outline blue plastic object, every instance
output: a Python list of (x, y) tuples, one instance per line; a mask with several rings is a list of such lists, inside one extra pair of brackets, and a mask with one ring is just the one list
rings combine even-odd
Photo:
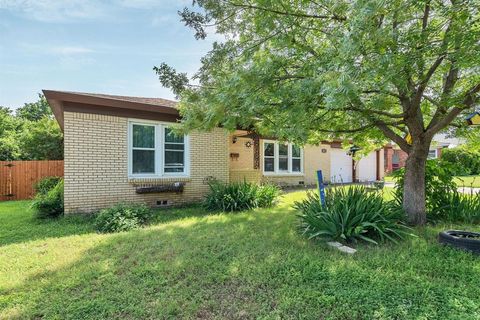
[(321, 204), (323, 207), (325, 204), (325, 187), (323, 181), (323, 177), (322, 170), (318, 170), (317, 173), (318, 186), (320, 198)]

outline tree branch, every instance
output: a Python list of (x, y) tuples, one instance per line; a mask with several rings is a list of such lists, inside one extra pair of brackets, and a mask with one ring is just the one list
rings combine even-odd
[(309, 14), (302, 12), (287, 12), (274, 9), (267, 8), (249, 4), (244, 4), (236, 3), (228, 1), (229, 4), (235, 7), (246, 9), (251, 9), (263, 11), (285, 16), (292, 16), (304, 18), (317, 19), (329, 19), (339, 21), (347, 21), (346, 17), (342, 17), (335, 14), (331, 15), (323, 15)]
[(479, 98), (475, 95), (480, 91), (480, 83), (475, 85), (469, 90), (468, 90), (463, 101), (463, 107), (453, 107), (447, 115), (444, 118), (440, 120), (435, 124), (431, 126), (429, 130), (426, 133), (427, 135), (432, 136), (436, 133), (448, 126), (461, 112), (467, 109), (472, 108)]
[(425, 5), (423, 18), (422, 19), (422, 31), (425, 31), (426, 27), (427, 29), (429, 15), (430, 9), (430, 1), (427, 1)]
[(373, 89), (371, 90), (366, 90), (362, 91), (362, 93), (369, 94), (375, 93), (380, 94), (384, 94), (389, 95), (395, 97), (399, 99), (401, 98), (400, 95), (390, 91), (379, 90)]
[(404, 116), (404, 114), (395, 114), (379, 110), (368, 109), (363, 109), (352, 106), (351, 107), (342, 109), (342, 110), (347, 111), (355, 111), (363, 113), (374, 113), (380, 115), (381, 115), (392, 118), (403, 118)]
[(450, 93), (453, 89), (458, 79), (458, 69), (455, 65), (455, 63), (453, 60), (452, 63), (447, 74), (446, 74), (444, 83), (443, 87), (441, 100), (439, 104), (437, 104), (437, 108), (434, 115), (431, 120), (428, 126), (427, 125), (427, 130), (437, 124), (440, 120), (441, 116), (445, 114), (448, 110), (445, 105), (445, 100)]
[(397, 134), (391, 129), (389, 128), (387, 124), (381, 121), (377, 121), (376, 125), (384, 134), (387, 137), (393, 141), (404, 151), (408, 153), (409, 153), (411, 148), (409, 144), (402, 137)]
[(435, 72), (445, 58), (445, 53), (438, 57), (429, 69), (426, 74), (423, 78), (422, 80), (419, 84), (417, 91), (417, 95), (420, 95), (420, 99), (428, 83)]
[(465, 107), (464, 109), (467, 109), (471, 107), (476, 103), (478, 98), (476, 95), (479, 91), (480, 93), (480, 83), (479, 83), (474, 86), (466, 93), (463, 103)]
[(314, 129), (320, 132), (329, 133), (354, 133), (363, 131), (367, 129), (375, 127), (375, 124), (367, 124), (369, 125), (362, 126), (358, 128), (352, 129), (331, 130), (323, 129)]

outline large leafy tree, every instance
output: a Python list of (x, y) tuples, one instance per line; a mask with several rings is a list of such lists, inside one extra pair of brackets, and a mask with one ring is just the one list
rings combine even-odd
[(63, 159), (63, 135), (56, 120), (48, 117), (44, 117), (37, 121), (31, 121), (25, 120), (23, 124), (23, 130), (18, 135), (18, 141), (17, 143), (21, 152), (20, 158), (27, 160), (59, 160)]
[(0, 106), (0, 160), (52, 160), (63, 159), (63, 135), (58, 124), (51, 113), (49, 105), (44, 96), (39, 94), (39, 101), (32, 103), (25, 103), (23, 107), (16, 110), (15, 117), (9, 108)]
[[(462, 115), (472, 111), (479, 99), (480, 83), (480, 0), (395, 0), (389, 1), (367, 0), (196, 0), (193, 8), (185, 8), (180, 14), (185, 24), (193, 28), (197, 39), (206, 38), (208, 27), (225, 36), (225, 41), (214, 44), (212, 49), (202, 60), (202, 65), (192, 82), (187, 76), (164, 64), (154, 68), (164, 86), (170, 87), (179, 96), (184, 129), (209, 129), (219, 125), (232, 130), (238, 126), (301, 143), (314, 143), (326, 139), (347, 139), (361, 145), (392, 140), (408, 153), (404, 191), (404, 207), (411, 223), (422, 224), (426, 222), (425, 205), (425, 165), (430, 144), (434, 135), (450, 126), (461, 126)], [(411, 135), (411, 144), (405, 138), (407, 133)]]
[(16, 110), (16, 116), (20, 118), (32, 121), (37, 121), (45, 117), (53, 118), (53, 113), (52, 115), (51, 109), (48, 102), (43, 94), (38, 94), (39, 99), (35, 102), (31, 103), (26, 103), (21, 107)]
[(20, 150), (15, 138), (16, 133), (20, 127), (19, 121), (13, 116), (10, 109), (6, 107), (0, 106), (0, 161), (5, 161), (17, 159), (20, 155)]

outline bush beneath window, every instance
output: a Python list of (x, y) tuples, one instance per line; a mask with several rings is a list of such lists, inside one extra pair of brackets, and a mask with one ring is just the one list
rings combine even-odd
[(317, 238), (322, 239), (340, 241), (348, 243), (362, 241), (377, 244), (381, 241), (391, 241), (395, 242), (407, 235), (409, 229), (403, 222), (404, 212), (393, 203), (384, 201), (382, 193), (369, 191), (364, 187), (350, 187), (348, 188), (334, 188), (326, 190), (325, 205), (321, 204), (318, 193), (309, 192), (305, 201), (295, 203), (295, 208), (300, 211), (299, 217), (301, 221), (301, 232), (311, 239)]
[(95, 221), (96, 229), (100, 232), (107, 233), (127, 231), (139, 228), (147, 223), (152, 218), (153, 211), (144, 204), (129, 204), (121, 203), (111, 207), (101, 210), (97, 215)]
[(204, 206), (209, 210), (219, 210), (227, 212), (250, 210), (259, 207), (272, 207), (277, 202), (280, 191), (278, 187), (270, 184), (260, 185), (246, 182), (225, 184), (218, 182), (213, 182), (209, 184), (210, 190), (204, 201)]
[(59, 179), (54, 186), (51, 180), (47, 182), (41, 183), (36, 195), (33, 201), (32, 206), (35, 211), (38, 218), (52, 218), (60, 216), (64, 213), (64, 186), (63, 179)]

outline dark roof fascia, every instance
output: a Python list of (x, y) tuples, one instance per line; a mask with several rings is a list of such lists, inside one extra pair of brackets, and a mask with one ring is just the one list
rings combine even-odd
[(42, 90), (52, 109), (52, 111), (63, 132), (64, 129), (64, 111), (69, 111), (111, 115), (124, 116), (156, 120), (162, 120), (172, 122), (178, 121), (180, 117), (178, 110), (172, 107), (129, 101), (106, 97), (89, 96), (88, 94), (74, 93), (49, 90)]

